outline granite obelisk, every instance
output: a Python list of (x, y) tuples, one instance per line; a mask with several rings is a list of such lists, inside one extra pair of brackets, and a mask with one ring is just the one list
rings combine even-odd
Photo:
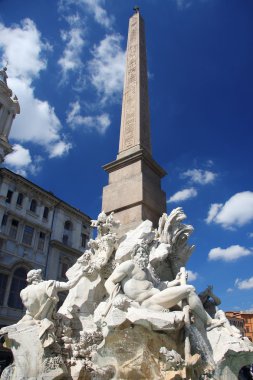
[(162, 213), (166, 211), (166, 198), (165, 194), (161, 189), (161, 179), (167, 173), (152, 159), (151, 144), (148, 89), (147, 65), (146, 54), (144, 22), (137, 7), (135, 14), (130, 18), (129, 23), (125, 76), (123, 97), (120, 134), (119, 151), (116, 160), (102, 167), (109, 175), (109, 184), (103, 188), (103, 194), (102, 209), (107, 213), (114, 211), (116, 217), (122, 223), (121, 234), (135, 227), (142, 221), (148, 219), (156, 225)]

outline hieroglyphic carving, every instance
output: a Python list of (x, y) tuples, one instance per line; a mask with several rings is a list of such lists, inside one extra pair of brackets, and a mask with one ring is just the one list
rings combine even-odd
[[(149, 151), (151, 151), (150, 137), (150, 126), (148, 94), (147, 75), (146, 50), (145, 42), (144, 23), (138, 13), (137, 15), (130, 20), (127, 51), (127, 61), (125, 79), (122, 114), (120, 152), (139, 144), (140, 145)], [(139, 112), (139, 118), (137, 113), (137, 112)]]
[(136, 100), (137, 72), (137, 60), (138, 38), (138, 21), (135, 17), (130, 23), (127, 53), (127, 63), (125, 83), (124, 96), (123, 102), (122, 123), (121, 127), (123, 135), (122, 144), (119, 150), (123, 150), (129, 148), (134, 145), (135, 136), (136, 112)]

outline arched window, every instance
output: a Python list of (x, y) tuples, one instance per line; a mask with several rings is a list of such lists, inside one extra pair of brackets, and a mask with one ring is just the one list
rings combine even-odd
[(71, 221), (67, 220), (68, 221), (65, 221), (64, 225), (64, 229), (70, 231), (72, 230), (72, 225)]
[(19, 193), (18, 195), (16, 204), (19, 206), (22, 206), (23, 200), (24, 197), (22, 193)]
[(26, 287), (26, 281), (27, 271), (24, 267), (19, 267), (14, 271), (12, 279), (11, 285), (8, 302), (8, 306), (13, 308), (22, 309), (23, 309), (23, 305), (20, 297), (20, 293), (22, 289)]
[(30, 211), (34, 212), (35, 214), (37, 207), (37, 201), (34, 199), (32, 199), (30, 206)]

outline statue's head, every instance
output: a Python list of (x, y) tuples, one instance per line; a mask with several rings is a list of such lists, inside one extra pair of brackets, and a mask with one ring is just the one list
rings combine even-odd
[(139, 244), (135, 249), (132, 255), (132, 259), (136, 262), (141, 269), (143, 269), (147, 267), (149, 263), (149, 256), (147, 248), (147, 246), (143, 244)]
[(42, 280), (42, 270), (40, 269), (32, 269), (34, 270), (30, 270), (27, 274), (27, 282), (29, 283), (33, 283), (34, 281), (39, 282), (43, 281)]

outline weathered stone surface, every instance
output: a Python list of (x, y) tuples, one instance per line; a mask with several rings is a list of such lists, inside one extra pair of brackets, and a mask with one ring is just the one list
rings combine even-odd
[(42, 380), (46, 379), (55, 380), (66, 379), (68, 374), (66, 367), (60, 354), (53, 353), (50, 351), (45, 352), (40, 337), (40, 325), (39, 323), (31, 325), (25, 323), (22, 323), (5, 328), (5, 329), (8, 334), (7, 344), (10, 349), (11, 347), (14, 358), (14, 362), (11, 368), (7, 367), (3, 373), (1, 379), (8, 380)]
[(148, 220), (142, 222), (138, 227), (131, 231), (127, 232), (125, 239), (121, 242), (118, 248), (115, 256), (115, 260), (120, 262), (131, 258), (131, 253), (133, 253), (136, 248), (136, 247), (142, 243), (149, 243), (153, 240), (155, 236), (155, 232), (152, 228), (152, 222)]
[(154, 331), (165, 331), (169, 332), (181, 329), (184, 325), (184, 314), (182, 311), (170, 312), (158, 312), (148, 309), (142, 308), (138, 308), (130, 307), (127, 312), (127, 316), (126, 316), (128, 320), (136, 325), (140, 325), (149, 328)]
[(226, 327), (220, 327), (207, 332), (207, 336), (212, 348), (212, 353), (215, 364), (215, 374), (219, 380), (237, 380), (239, 371), (243, 365), (248, 365), (253, 362), (253, 343), (247, 338), (243, 338), (233, 335), (226, 330)]
[(114, 379), (142, 380), (159, 380), (166, 379), (166, 371), (162, 371), (164, 366), (161, 358), (160, 349), (163, 345), (171, 349), (175, 349), (178, 336), (169, 337), (165, 334), (158, 334), (143, 327), (134, 325), (133, 327), (129, 327), (114, 331), (111, 331), (110, 333), (105, 339), (103, 346), (98, 351), (96, 358), (97, 365), (102, 366), (108, 363), (114, 365), (116, 372)]
[(159, 263), (158, 264), (162, 262), (166, 259), (167, 259), (171, 246), (171, 245), (165, 243), (161, 243), (156, 249), (156, 247), (152, 247), (150, 254), (149, 260), (152, 266), (153, 265), (157, 263)]

